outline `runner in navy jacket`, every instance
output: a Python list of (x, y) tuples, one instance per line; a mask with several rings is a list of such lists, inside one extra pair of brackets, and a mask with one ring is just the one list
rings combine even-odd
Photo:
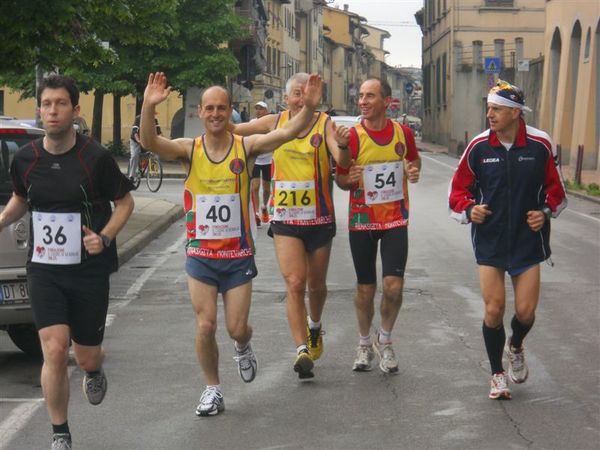
[(463, 154), (450, 186), (449, 195), (450, 216), (463, 223), (472, 223), (471, 234), (476, 259), (479, 266), (480, 283), (486, 308), (483, 332), (493, 374), (490, 398), (510, 398), (511, 394), (507, 386), (502, 363), (502, 350), (505, 339), (503, 319), (505, 305), (504, 276), (507, 271), (512, 278), (515, 293), (515, 315), (511, 323), (513, 334), (507, 346), (509, 358), (509, 377), (516, 383), (524, 383), (528, 373), (521, 342), (533, 324), (539, 295), (540, 277), (539, 263), (550, 257), (550, 218), (558, 216), (567, 203), (554, 145), (545, 132), (526, 125), (522, 117), (523, 111), (531, 111), (524, 104), (522, 90), (501, 80), (488, 94), (488, 117), (490, 128), (473, 139)]

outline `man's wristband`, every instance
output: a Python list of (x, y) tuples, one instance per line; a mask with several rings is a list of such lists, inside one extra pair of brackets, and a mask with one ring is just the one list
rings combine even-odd
[(345, 151), (349, 150), (348, 149), (348, 146), (346, 145), (342, 145), (338, 144), (338, 149)]

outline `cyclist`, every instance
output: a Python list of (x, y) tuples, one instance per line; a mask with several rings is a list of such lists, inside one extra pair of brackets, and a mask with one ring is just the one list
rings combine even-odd
[[(136, 178), (140, 176), (138, 169), (141, 152), (146, 152), (148, 151), (141, 146), (139, 134), (141, 116), (137, 115), (133, 124), (130, 137), (130, 160), (128, 170), (128, 176), (131, 182), (136, 186)], [(154, 118), (156, 129), (158, 135), (162, 134), (157, 118)]]

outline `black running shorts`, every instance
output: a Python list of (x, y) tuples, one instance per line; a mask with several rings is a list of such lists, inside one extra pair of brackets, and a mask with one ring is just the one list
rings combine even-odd
[(328, 245), (336, 234), (336, 227), (335, 223), (318, 225), (301, 226), (284, 224), (280, 222), (272, 222), (268, 231), (268, 236), (279, 235), (288, 236), (300, 239), (303, 242), (306, 252), (311, 252), (317, 249)]
[(407, 227), (400, 227), (387, 230), (375, 231), (350, 231), (349, 236), (350, 246), (358, 284), (375, 284), (377, 279), (376, 270), (377, 246), (379, 240), (380, 246), (382, 265), (382, 277), (391, 276), (403, 277), (407, 261), (408, 247), (408, 238)]
[(252, 171), (251, 178), (260, 178), (264, 181), (269, 182), (271, 181), (271, 164), (255, 164)]
[(37, 267), (28, 267), (27, 276), (34, 322), (38, 330), (49, 326), (63, 324), (69, 326), (72, 340), (78, 344), (89, 346), (96, 346), (102, 343), (104, 335), (109, 296), (109, 274), (80, 270), (72, 270), (60, 267)]

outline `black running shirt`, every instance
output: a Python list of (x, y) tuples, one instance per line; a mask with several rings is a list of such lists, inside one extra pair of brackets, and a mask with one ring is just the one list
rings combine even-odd
[[(133, 188), (130, 182), (122, 173), (110, 153), (90, 137), (77, 134), (75, 146), (64, 154), (54, 155), (44, 150), (42, 138), (31, 142), (20, 148), (16, 154), (11, 166), (11, 175), (15, 194), (27, 200), (30, 212), (81, 213), (81, 223), (99, 234), (110, 218), (112, 213), (111, 202), (122, 198)], [(62, 266), (74, 269), (87, 269), (109, 273), (117, 270), (118, 265), (115, 239), (110, 247), (97, 255), (90, 255), (86, 252), (81, 239), (81, 263)], [(32, 262), (33, 244), (33, 224), (30, 235), (30, 248), (27, 267), (46, 266), (48, 265)]]

